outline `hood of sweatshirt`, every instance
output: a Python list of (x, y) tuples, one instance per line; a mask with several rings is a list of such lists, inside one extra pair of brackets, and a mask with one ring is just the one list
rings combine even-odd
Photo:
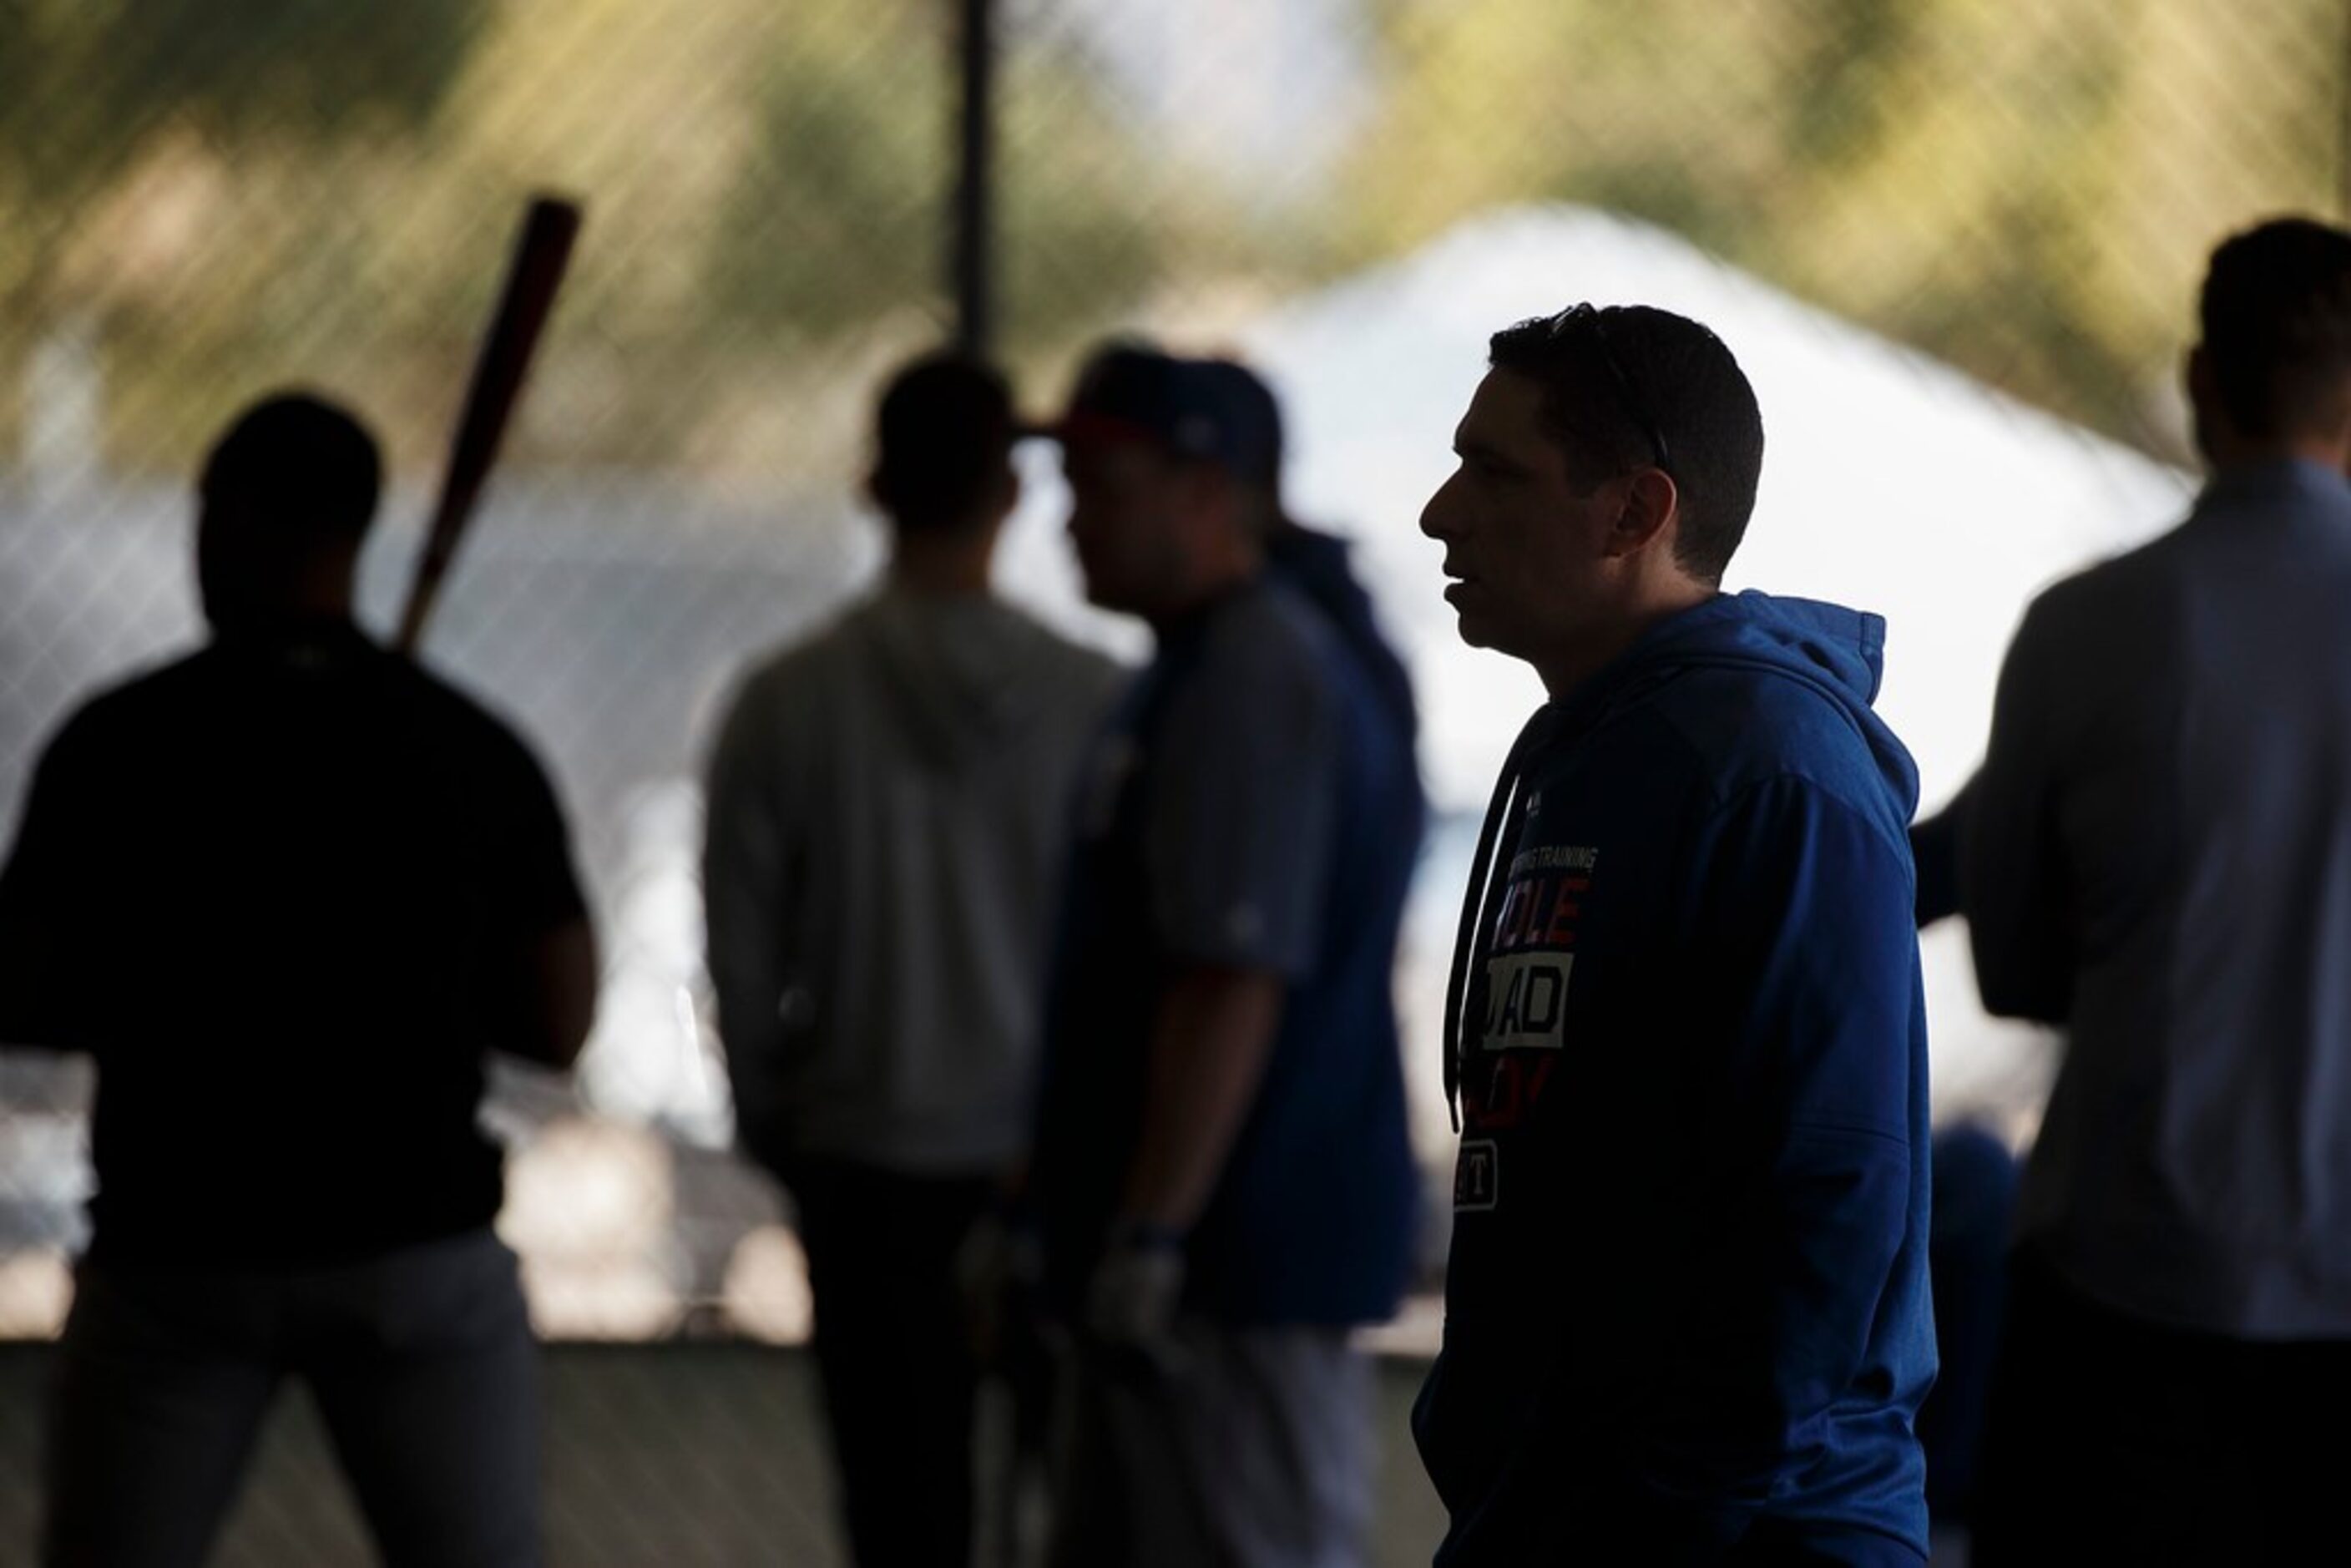
[(1348, 543), (1334, 536), (1284, 520), (1273, 531), (1267, 543), (1268, 566), (1303, 595), (1329, 620), (1371, 678), (1383, 701), (1409, 725), (1415, 721), (1415, 702), (1410, 674), (1380, 629), (1372, 600), (1353, 573)]
[(1028, 618), (988, 595), (930, 595), (893, 586), (884, 588), (859, 613), (876, 656), (877, 674), (893, 699), (888, 710), (905, 731), (915, 757), (929, 769), (953, 772), (1017, 738), (1043, 715), (1066, 711), (1072, 664), (1068, 650)]
[(1742, 667), (1766, 672), (1802, 684), (1834, 704), (1864, 738), (1906, 822), (1916, 809), (1918, 790), (1917, 769), (1907, 749), (1872, 708), (1882, 681), (1886, 624), (1882, 616), (1826, 602), (1773, 596), (1752, 590), (1717, 597), (1659, 623), (1566, 699), (1553, 704), (1557, 726), (1582, 728), (1600, 722), (1610, 713), (1635, 702), (1681, 674), (1701, 667)]

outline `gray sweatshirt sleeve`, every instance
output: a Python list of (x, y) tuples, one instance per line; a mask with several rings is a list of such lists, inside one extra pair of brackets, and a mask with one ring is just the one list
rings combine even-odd
[(2006, 658), (1997, 691), (1987, 757), (1959, 824), (1959, 898), (1969, 929), (1984, 1007), (1993, 1013), (2062, 1025), (2070, 1009), (2074, 964), (2068, 884), (2059, 825), (2061, 776), (2050, 685), (2058, 654), (2047, 597), (2030, 608)]

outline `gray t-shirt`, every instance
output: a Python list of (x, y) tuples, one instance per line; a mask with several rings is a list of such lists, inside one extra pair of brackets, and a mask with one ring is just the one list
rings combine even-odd
[(1227, 1322), (1345, 1323), (1374, 1320), (1392, 1309), (1408, 1241), (1413, 1188), (1391, 989), (1395, 932), (1421, 823), (1409, 713), (1398, 712), (1323, 612), (1271, 571), (1184, 622), (1160, 628), (1159, 655), (1123, 705), (1089, 778), (1056, 966), (1032, 1181), (1044, 1231), (1049, 1291), (1067, 1305), (1078, 1298), (1129, 1177), (1148, 1095), (1155, 1030), (1170, 981), (1198, 966), (1224, 966), (1282, 977), (1281, 1017), (1243, 1123), (1186, 1243), (1188, 1309)]
[(1141, 835), (1152, 914), (1162, 952), (1175, 960), (1268, 970), (1295, 980), (1314, 958), (1324, 916), (1324, 886), (1331, 859), (1339, 758), (1335, 702), (1317, 662), (1295, 649), (1309, 635), (1293, 623), (1298, 612), (1281, 597), (1259, 590), (1240, 595), (1216, 616), (1153, 735), (1154, 768), (1143, 791)]

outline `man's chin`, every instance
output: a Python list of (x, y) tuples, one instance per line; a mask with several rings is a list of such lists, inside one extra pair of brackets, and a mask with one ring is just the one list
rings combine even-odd
[(1465, 645), (1474, 648), (1492, 650), (1496, 646), (1488, 629), (1474, 612), (1457, 609), (1457, 633)]

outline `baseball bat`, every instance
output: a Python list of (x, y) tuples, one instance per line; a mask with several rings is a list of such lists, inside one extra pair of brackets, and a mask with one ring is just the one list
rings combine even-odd
[(578, 204), (544, 194), (532, 201), (514, 251), (503, 292), (478, 355), (451, 448), (427, 536), (399, 626), (395, 647), (413, 655), (486, 483), (560, 283), (582, 218)]

